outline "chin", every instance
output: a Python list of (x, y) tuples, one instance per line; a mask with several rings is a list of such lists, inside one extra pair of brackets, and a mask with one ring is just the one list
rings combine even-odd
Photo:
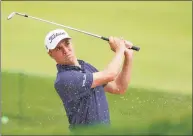
[(70, 65), (74, 64), (74, 60), (75, 59), (71, 58), (67, 60), (64, 60), (64, 62), (66, 65)]

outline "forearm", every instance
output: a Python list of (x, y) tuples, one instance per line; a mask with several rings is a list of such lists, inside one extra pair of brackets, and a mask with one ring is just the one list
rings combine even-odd
[(104, 72), (103, 70), (104, 74), (106, 74), (114, 77), (115, 79), (118, 74), (120, 70), (124, 56), (124, 48), (122, 48), (116, 52), (115, 55), (112, 60), (104, 70)]
[(125, 46), (124, 41), (117, 38), (110, 37), (109, 39), (109, 43), (112, 51), (115, 51), (115, 55), (112, 60), (105, 69), (99, 72), (97, 72), (93, 73), (93, 82), (91, 86), (91, 88), (93, 88), (97, 86), (106, 84), (112, 81), (114, 81), (120, 70), (122, 62), (124, 56), (125, 48), (126, 50)]
[(132, 57), (128, 56), (130, 55), (125, 55), (124, 63), (121, 71), (118, 75), (115, 80), (115, 82), (117, 86), (120, 90), (125, 91), (127, 88), (130, 82), (131, 78), (132, 62)]

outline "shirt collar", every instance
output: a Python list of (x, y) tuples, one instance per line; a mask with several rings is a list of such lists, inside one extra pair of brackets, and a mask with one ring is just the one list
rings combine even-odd
[(78, 60), (79, 65), (80, 63), (81, 68), (77, 66), (72, 65), (68, 65), (56, 64), (56, 65), (58, 72), (70, 70), (73, 70), (80, 71), (80, 70), (84, 72), (85, 71), (84, 68), (84, 63), (86, 63), (82, 60)]

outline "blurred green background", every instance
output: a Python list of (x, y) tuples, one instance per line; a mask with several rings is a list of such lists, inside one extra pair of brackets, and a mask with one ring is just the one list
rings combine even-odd
[[(141, 47), (140, 51), (134, 53), (134, 59), (132, 73), (132, 80), (127, 92), (125, 95), (117, 95), (107, 94), (110, 110), (112, 125), (112, 130), (104, 129), (104, 131), (95, 129), (93, 133), (100, 134), (191, 134), (192, 132), (192, 28), (192, 1), (172, 1), (121, 1), (89, 1), (56, 1), (41, 1), (43, 2), (33, 1), (22, 2), (4, 1), (1, 4), (1, 57), (2, 81), (1, 92), (2, 98), (1, 105), (1, 116), (7, 116), (9, 119), (8, 123), (4, 123), (1, 128), (2, 134), (69, 134), (68, 124), (64, 109), (60, 100), (53, 87), (56, 71), (55, 63), (47, 54), (44, 45), (44, 36), (51, 30), (60, 27), (31, 19), (27, 19), (16, 15), (12, 20), (7, 21), (7, 16), (14, 11), (24, 13), (44, 19), (90, 32), (104, 36), (114, 36), (123, 37), (128, 40)], [(65, 29), (73, 38), (74, 47), (78, 58), (86, 61), (92, 64), (101, 70), (109, 63), (114, 54), (110, 49), (107, 42), (71, 30)], [(81, 133), (89, 133), (89, 128), (87, 132)]]

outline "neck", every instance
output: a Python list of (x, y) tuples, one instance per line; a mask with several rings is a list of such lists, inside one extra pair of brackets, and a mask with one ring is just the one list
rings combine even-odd
[(74, 61), (74, 65), (80, 67), (81, 67), (77, 59)]
[(67, 65), (76, 66), (81, 67), (81, 66), (76, 58), (73, 62), (69, 63), (65, 63), (61, 64), (63, 63), (59, 63), (57, 64)]

